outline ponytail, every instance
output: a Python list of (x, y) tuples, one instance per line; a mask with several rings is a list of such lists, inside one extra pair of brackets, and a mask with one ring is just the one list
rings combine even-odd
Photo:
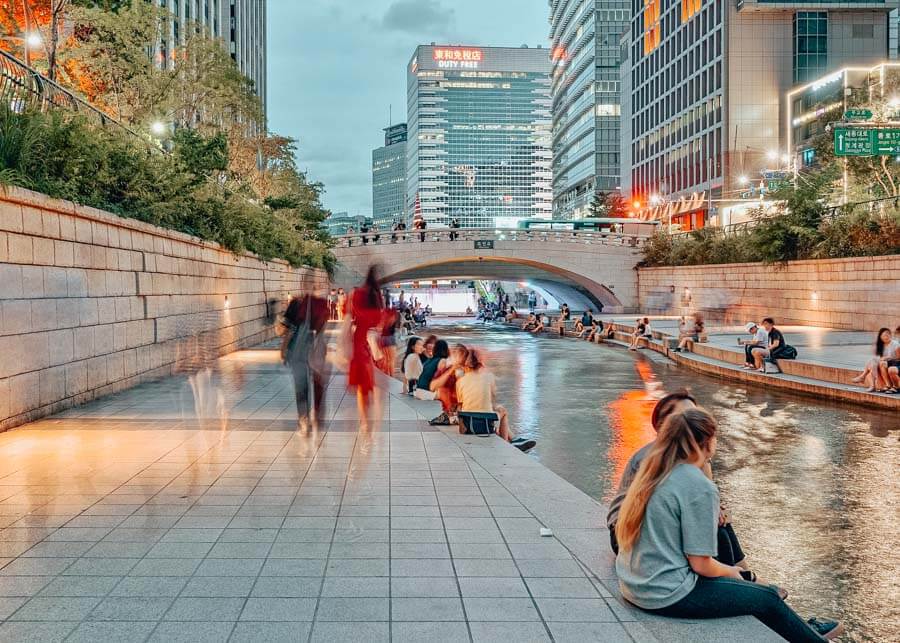
[(707, 447), (716, 433), (716, 422), (708, 412), (701, 408), (691, 408), (666, 419), (650, 452), (641, 464), (636, 477), (630, 485), (620, 511), (616, 527), (616, 537), (621, 550), (629, 550), (637, 543), (648, 504), (655, 490), (668, 476), (677, 464), (695, 459)]

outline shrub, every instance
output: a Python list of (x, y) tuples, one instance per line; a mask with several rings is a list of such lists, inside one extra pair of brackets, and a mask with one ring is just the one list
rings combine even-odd
[(334, 263), (327, 234), (318, 230), (325, 213), (318, 200), (318, 188), (308, 185), (299, 173), (292, 177), (288, 188), (303, 191), (306, 199), (287, 200), (293, 208), (276, 209), (260, 201), (239, 177), (227, 175), (229, 149), (224, 135), (204, 136), (189, 130), (179, 130), (173, 138), (172, 154), (165, 155), (140, 139), (121, 130), (94, 125), (79, 116), (57, 112), (44, 113), (33, 111), (18, 114), (5, 107), (0, 108), (0, 183), (19, 186), (214, 241), (235, 252), (251, 251), (264, 260), (280, 257), (295, 266), (306, 265), (331, 269)]

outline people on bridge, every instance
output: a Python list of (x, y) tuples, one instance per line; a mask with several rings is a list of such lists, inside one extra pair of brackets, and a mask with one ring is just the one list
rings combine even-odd
[(702, 471), (716, 452), (717, 426), (713, 417), (703, 409), (688, 407), (673, 413), (662, 423), (658, 436), (640, 463), (619, 510), (615, 526), (615, 536), (619, 550), (616, 560), (616, 570), (622, 595), (626, 600), (651, 613), (679, 618), (700, 619), (753, 615), (786, 640), (797, 643), (815, 642), (834, 638), (844, 630), (837, 621), (813, 618), (806, 622), (787, 605), (777, 588), (753, 582), (753, 573), (739, 566), (720, 562), (718, 527), (722, 520), (718, 488)]
[(457, 230), (460, 229), (460, 222), (456, 217), (452, 218), (449, 226), (451, 231), (449, 237), (451, 241), (457, 240), (459, 236)]

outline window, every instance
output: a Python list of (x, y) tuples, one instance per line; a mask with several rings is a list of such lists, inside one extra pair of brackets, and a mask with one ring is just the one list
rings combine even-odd
[(822, 75), (827, 67), (827, 12), (796, 12), (793, 18), (793, 75), (795, 83), (801, 83), (810, 81)]

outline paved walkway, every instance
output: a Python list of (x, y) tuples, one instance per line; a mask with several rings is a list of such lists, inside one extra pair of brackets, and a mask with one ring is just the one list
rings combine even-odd
[[(224, 358), (210, 379), (177, 377), (142, 386), (5, 433), (0, 438), (0, 641), (345, 641), (654, 641), (775, 640), (771, 632), (752, 619), (691, 623), (651, 617), (622, 603), (617, 594), (604, 521), (605, 509), (532, 459), (496, 438), (473, 438), (431, 428), (422, 420), (436, 413), (433, 405), (386, 393), (382, 430), (362, 435), (356, 430), (355, 400), (345, 393), (344, 377), (335, 375), (328, 392), (329, 413), (323, 431), (310, 435), (297, 434), (290, 382), (271, 350), (250, 350)], [(555, 535), (541, 537), (540, 527), (549, 527)]]

